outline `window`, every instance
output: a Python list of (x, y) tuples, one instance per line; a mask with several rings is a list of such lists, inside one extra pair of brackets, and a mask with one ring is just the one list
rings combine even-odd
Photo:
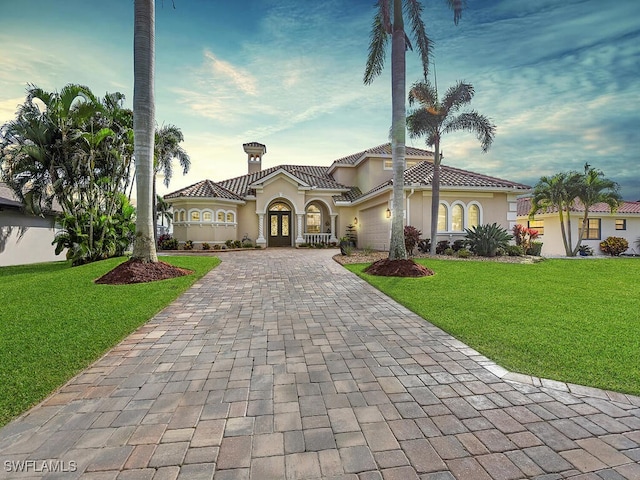
[(210, 212), (204, 212), (203, 215), (203, 221), (210, 222), (212, 221), (212, 213)]
[[(411, 160), (405, 160), (405, 169), (408, 169), (416, 165), (422, 161), (420, 160), (413, 159)], [(393, 161), (390, 159), (386, 160), (384, 160), (384, 162), (383, 166), (384, 170), (392, 170), (393, 168)]]
[(192, 211), (190, 215), (191, 222), (192, 221), (200, 221), (200, 212), (198, 211)]
[(283, 203), (279, 202), (272, 205), (269, 209), (271, 211), (290, 211), (290, 210), (289, 206)]
[(392, 170), (393, 166), (393, 164), (392, 160), (384, 160), (384, 164), (383, 168), (386, 170)]
[(601, 219), (593, 219), (589, 218), (587, 221), (587, 229), (584, 235), (584, 240), (598, 240), (601, 238), (600, 225)]
[(473, 204), (469, 206), (468, 213), (468, 228), (477, 227), (480, 223), (480, 210), (478, 206), (478, 205)]
[(235, 218), (234, 217), (234, 213), (232, 212), (227, 212), (226, 217), (227, 224), (228, 223), (234, 223)]
[(528, 228), (534, 229), (538, 231), (539, 235), (544, 235), (544, 220), (532, 220), (528, 221)]
[(445, 204), (440, 204), (438, 214), (438, 223), (437, 230), (441, 232), (443, 232), (447, 231), (448, 219), (448, 215), (447, 208)]
[(180, 212), (180, 221), (184, 222), (185, 220), (186, 222), (186, 214), (184, 210)]
[(308, 206), (306, 214), (306, 233), (321, 233), (321, 211), (316, 205), (312, 204)]
[(225, 213), (222, 211), (218, 211), (217, 214), (217, 221), (223, 223), (225, 220)]
[(626, 219), (616, 219), (615, 222), (615, 229), (618, 230), (626, 230)]
[(452, 207), (452, 231), (463, 231), (463, 208), (461, 205), (457, 204)]

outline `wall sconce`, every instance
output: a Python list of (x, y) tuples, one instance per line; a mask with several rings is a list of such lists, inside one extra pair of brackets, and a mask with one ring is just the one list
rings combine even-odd
[(386, 210), (386, 217), (387, 219), (391, 218), (391, 211), (388, 207)]
[(354, 219), (354, 225), (357, 225), (358, 223), (358, 219), (356, 216)]

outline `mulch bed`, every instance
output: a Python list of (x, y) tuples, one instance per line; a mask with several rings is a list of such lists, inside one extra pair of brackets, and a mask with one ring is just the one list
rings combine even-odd
[(174, 266), (164, 262), (143, 262), (139, 260), (130, 259), (116, 267), (112, 270), (96, 280), (95, 284), (103, 284), (118, 285), (150, 282), (174, 278), (191, 274), (192, 271)]
[(391, 260), (387, 258), (376, 261), (364, 270), (368, 274), (380, 276), (409, 277), (421, 277), (434, 275), (433, 271), (423, 266), (416, 263), (412, 260), (408, 259), (403, 259)]

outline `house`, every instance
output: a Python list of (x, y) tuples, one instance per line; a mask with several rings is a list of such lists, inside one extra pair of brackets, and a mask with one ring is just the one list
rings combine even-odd
[[(327, 166), (281, 165), (263, 169), (262, 160), (267, 150), (264, 144), (253, 142), (242, 145), (247, 156), (248, 174), (219, 182), (205, 180), (165, 195), (164, 199), (172, 205), (174, 214), (173, 233), (180, 243), (191, 239), (197, 249), (204, 241), (212, 245), (245, 238), (262, 247), (294, 246), (306, 243), (333, 243), (346, 234), (349, 225), (356, 232), (358, 246), (382, 250), (389, 249), (392, 209), (392, 158), (390, 144), (385, 144), (334, 160)], [(438, 240), (454, 240), (465, 235), (464, 229), (475, 225), (495, 222), (510, 230), (516, 222), (517, 197), (530, 190), (529, 186), (456, 168), (441, 166), (440, 211), (438, 222)], [(433, 153), (422, 149), (406, 147), (404, 223), (423, 231), (423, 237), (429, 237), (431, 210), (431, 180), (433, 176)]]
[(53, 212), (42, 217), (31, 215), (25, 212), (22, 203), (18, 201), (13, 193), (6, 184), (0, 182), (0, 266), (16, 265), (52, 261), (62, 259), (55, 255), (55, 248), (52, 244), (55, 234), (55, 216)]
[[(611, 236), (625, 238), (630, 245), (625, 254), (640, 254), (639, 248), (634, 244), (640, 237), (640, 202), (624, 201), (615, 212), (611, 212), (609, 206), (604, 203), (598, 203), (589, 208), (588, 227), (581, 244), (590, 246), (593, 250), (594, 255), (605, 255), (599, 248), (600, 242)], [(562, 237), (558, 209), (554, 208), (536, 212), (530, 219), (531, 197), (523, 197), (518, 199), (518, 223), (538, 230), (540, 235), (538, 241), (543, 242), (542, 256), (565, 256), (566, 254)], [(578, 200), (570, 210), (571, 222), (571, 234), (574, 246), (577, 242), (578, 234), (584, 214), (584, 207)]]

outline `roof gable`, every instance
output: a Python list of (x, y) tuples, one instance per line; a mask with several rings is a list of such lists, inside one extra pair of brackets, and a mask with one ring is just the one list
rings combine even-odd
[(230, 200), (242, 201), (243, 199), (223, 186), (217, 183), (207, 179), (174, 192), (165, 195), (164, 199), (171, 199), (184, 197), (199, 198), (216, 198)]
[[(387, 143), (375, 147), (340, 158), (334, 161), (329, 168), (329, 172), (340, 166), (355, 166), (367, 158), (372, 157), (392, 157), (391, 144)], [(409, 146), (405, 146), (405, 158), (421, 157), (428, 158), (433, 158), (433, 153), (434, 152)]]

